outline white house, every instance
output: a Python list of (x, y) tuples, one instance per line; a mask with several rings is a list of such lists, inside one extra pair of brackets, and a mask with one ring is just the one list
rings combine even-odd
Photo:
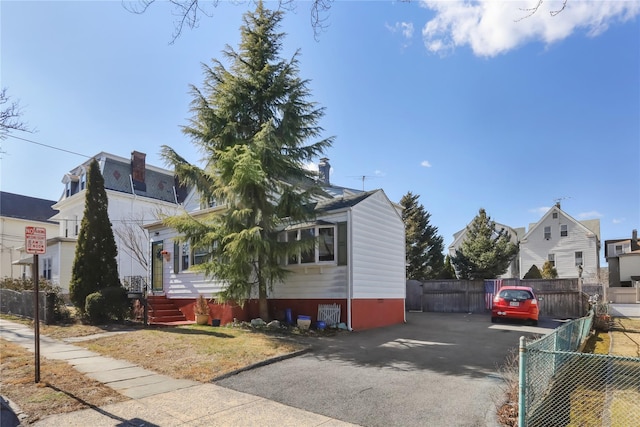
[(600, 223), (599, 219), (582, 221), (577, 221), (561, 209), (558, 202), (537, 223), (530, 225), (529, 230), (520, 241), (520, 273), (522, 278), (529, 270), (535, 264), (540, 270), (546, 261), (550, 261), (557, 270), (558, 278), (575, 278), (581, 276), (586, 283), (598, 283), (600, 240)]
[[(56, 212), (51, 208), (55, 201), (5, 192), (0, 192), (0, 277), (16, 279), (32, 277), (32, 271), (33, 255), (26, 254), (25, 241), (25, 228), (32, 226), (44, 228), (48, 237), (57, 235), (57, 224), (48, 219)], [(39, 255), (39, 277), (51, 279), (51, 271), (50, 254)]]
[[(143, 227), (144, 224), (157, 221), (159, 212), (174, 214), (186, 198), (187, 190), (179, 186), (172, 171), (146, 164), (146, 154), (133, 151), (129, 159), (102, 152), (93, 157), (98, 161), (108, 199), (108, 213), (118, 250), (118, 270), (122, 282), (148, 277), (148, 237)], [(58, 223), (57, 234), (47, 239), (47, 255), (52, 261), (52, 281), (60, 286), (64, 292), (68, 292), (72, 266), (75, 255), (75, 248), (85, 207), (85, 196), (87, 172), (92, 158), (70, 170), (61, 180), (65, 187), (62, 195), (52, 208), (59, 211), (50, 219)]]
[[(291, 272), (282, 283), (278, 283), (268, 295), (269, 309), (275, 319), (290, 311), (294, 319), (298, 315), (306, 315), (317, 322), (319, 306), (336, 304), (340, 311), (340, 320), (351, 329), (359, 330), (399, 323), (405, 321), (405, 235), (400, 206), (390, 201), (382, 190), (362, 192), (326, 185), (326, 196), (315, 204), (316, 218), (314, 222), (285, 227), (281, 232), (282, 239), (298, 238), (301, 232), (318, 237), (314, 253), (299, 255), (284, 261)], [(214, 297), (222, 289), (223, 283), (191, 271), (189, 267), (199, 262), (199, 254), (189, 250), (188, 244), (180, 245), (174, 242), (177, 233), (159, 222), (145, 226), (149, 231), (152, 254), (151, 274), (150, 278), (155, 299), (168, 300), (178, 308), (187, 319), (193, 319), (193, 305), (196, 297), (202, 294), (209, 298)], [(258, 316), (257, 301), (251, 299), (244, 307), (212, 304), (212, 317), (220, 318), (224, 324), (235, 318), (249, 320)], [(192, 212), (194, 216), (225, 210), (224, 206), (214, 207)]]
[(618, 303), (640, 303), (640, 241), (638, 237), (637, 229), (633, 229), (631, 239), (622, 239), (606, 240), (604, 251), (609, 269), (609, 287), (606, 291), (606, 295), (608, 300)]

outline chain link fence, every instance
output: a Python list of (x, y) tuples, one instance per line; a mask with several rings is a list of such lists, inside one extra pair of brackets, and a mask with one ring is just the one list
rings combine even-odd
[(640, 426), (640, 358), (590, 354), (578, 352), (589, 335), (594, 317), (593, 309), (588, 316), (569, 322), (542, 338), (529, 342), (521, 338), (520, 346), (519, 427), (584, 426)]

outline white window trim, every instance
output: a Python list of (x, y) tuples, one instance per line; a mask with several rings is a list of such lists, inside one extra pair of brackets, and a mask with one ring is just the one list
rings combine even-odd
[[(292, 264), (289, 259), (285, 260), (285, 264), (289, 267), (305, 267), (317, 265), (337, 265), (338, 260), (337, 253), (337, 225), (317, 225), (313, 227), (303, 227), (295, 229), (291, 229), (284, 232), (283, 231), (284, 241), (288, 241), (291, 232), (296, 232), (296, 239), (300, 239), (300, 233), (305, 230), (313, 230), (316, 241), (314, 248), (314, 262), (302, 262), (301, 252), (295, 255), (297, 262)], [(323, 261), (319, 260), (320, 253), (319, 248), (319, 243), (320, 229), (327, 229), (329, 228), (333, 230), (333, 260)]]

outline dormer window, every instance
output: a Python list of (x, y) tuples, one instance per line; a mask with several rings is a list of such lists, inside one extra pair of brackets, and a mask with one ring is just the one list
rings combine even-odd
[(86, 173), (84, 172), (83, 171), (80, 177), (80, 191), (84, 190), (86, 187)]

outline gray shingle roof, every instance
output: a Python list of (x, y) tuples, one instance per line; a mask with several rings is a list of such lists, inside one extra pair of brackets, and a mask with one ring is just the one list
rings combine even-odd
[(51, 200), (41, 199), (7, 192), (0, 192), (0, 216), (20, 219), (56, 223), (48, 220), (58, 212), (51, 207), (57, 202)]

